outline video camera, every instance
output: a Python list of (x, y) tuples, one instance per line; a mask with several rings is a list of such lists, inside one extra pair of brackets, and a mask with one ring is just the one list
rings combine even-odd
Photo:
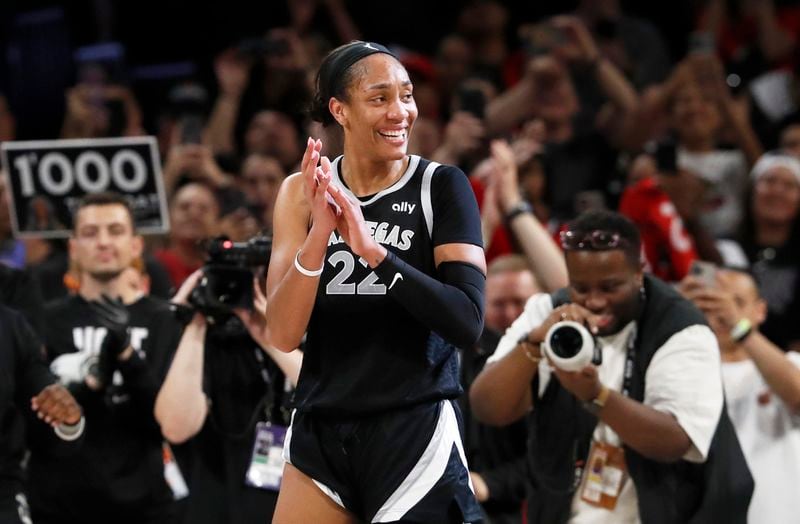
[(189, 297), (190, 304), (206, 317), (210, 323), (221, 323), (231, 316), (236, 308), (252, 309), (253, 301), (253, 269), (262, 266), (268, 266), (271, 253), (272, 241), (271, 236), (261, 235), (244, 242), (234, 242), (224, 237), (216, 238), (209, 241), (206, 249), (207, 253), (206, 263), (203, 267), (203, 277), (198, 285), (192, 291)]

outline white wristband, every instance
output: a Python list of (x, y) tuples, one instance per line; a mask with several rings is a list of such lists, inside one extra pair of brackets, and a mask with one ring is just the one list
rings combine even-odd
[(82, 415), (77, 423), (69, 425), (63, 423), (55, 426), (54, 430), (57, 436), (63, 440), (68, 441), (73, 441), (79, 439), (83, 432), (85, 427), (85, 419)]
[(294, 259), (294, 265), (297, 270), (303, 275), (309, 277), (317, 277), (321, 275), (324, 269), (324, 265), (317, 270), (309, 270), (303, 267), (299, 260), (299, 256), (302, 250), (298, 250)]

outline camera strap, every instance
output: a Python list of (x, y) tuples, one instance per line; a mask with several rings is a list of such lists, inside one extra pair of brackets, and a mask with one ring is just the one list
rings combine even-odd
[(636, 355), (636, 351), (637, 329), (638, 327), (635, 323), (628, 337), (627, 343), (626, 356), (623, 379), (623, 385), (621, 393), (626, 397), (630, 397), (631, 384)]

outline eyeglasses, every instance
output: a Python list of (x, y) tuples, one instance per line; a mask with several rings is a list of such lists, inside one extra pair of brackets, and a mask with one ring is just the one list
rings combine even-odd
[(628, 245), (628, 241), (617, 233), (601, 230), (595, 230), (583, 235), (570, 231), (562, 231), (560, 234), (561, 247), (565, 250), (583, 250), (587, 249), (602, 250), (607, 250), (625, 247)]

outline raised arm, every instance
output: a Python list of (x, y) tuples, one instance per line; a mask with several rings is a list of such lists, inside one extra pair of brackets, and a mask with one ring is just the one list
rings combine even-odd
[(537, 279), (550, 292), (566, 286), (568, 282), (567, 270), (563, 254), (548, 231), (525, 205), (519, 189), (517, 165), (511, 148), (505, 141), (493, 141), (491, 148), (495, 168), (492, 174), (496, 179), (498, 200), (503, 213), (508, 218), (507, 223), (528, 261)]
[(309, 139), (301, 165), (301, 171), (285, 179), (278, 194), (274, 213), (282, 219), (274, 221), (273, 246), (267, 280), (267, 328), (271, 336), (273, 347), (284, 352), (290, 352), (297, 348), (305, 332), (312, 311), (321, 272), (316, 272), (322, 268), (329, 238), (336, 225), (336, 212), (325, 196), (331, 180), (330, 165), (325, 158), (321, 167), (316, 167), (320, 161), (321, 141)]
[(236, 51), (228, 50), (216, 58), (214, 66), (219, 88), (219, 94), (215, 102), (207, 123), (206, 137), (212, 150), (216, 154), (232, 154), (236, 152), (234, 133), (242, 96), (249, 82), (251, 64), (244, 59), (236, 55)]

